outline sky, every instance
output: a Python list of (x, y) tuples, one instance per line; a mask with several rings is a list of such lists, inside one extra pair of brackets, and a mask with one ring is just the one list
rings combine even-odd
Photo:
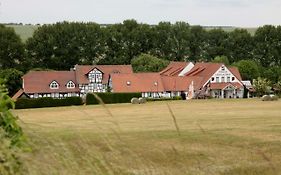
[(169, 21), (173, 23), (177, 21), (185, 21), (192, 25), (215, 26), (257, 27), (267, 24), (281, 25), (281, 0), (0, 0), (0, 23), (8, 23), (12, 22), (17, 23), (46, 24), (64, 21), (96, 22), (102, 24), (109, 24), (120, 23), (124, 20), (129, 19), (134, 19), (141, 23), (157, 24), (161, 21)]

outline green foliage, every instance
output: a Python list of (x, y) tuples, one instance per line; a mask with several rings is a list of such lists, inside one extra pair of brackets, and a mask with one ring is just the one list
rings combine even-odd
[(32, 99), (24, 98), (18, 99), (15, 103), (15, 108), (18, 109), (36, 108), (51, 107), (67, 106), (82, 105), (83, 103), (82, 98), (78, 97), (69, 97), (61, 99), (57, 99), (49, 97), (42, 97), (44, 98), (40, 98)]
[(133, 68), (134, 72), (158, 72), (165, 68), (169, 63), (169, 61), (161, 59), (158, 58), (147, 54), (142, 54), (138, 56), (131, 60), (131, 64)]
[(147, 98), (147, 101), (165, 101), (178, 100), (182, 100), (182, 97), (180, 96), (176, 96), (172, 98)]
[(14, 95), (21, 87), (22, 82), (21, 81), (21, 77), (23, 76), (23, 72), (17, 70), (13, 68), (10, 69), (0, 70), (0, 78), (4, 80), (4, 83), (8, 89), (8, 92), (10, 96)]
[[(103, 101), (101, 102), (106, 104), (119, 103), (130, 103), (132, 98), (135, 97), (139, 98), (140, 96), (141, 98), (141, 93), (96, 93), (96, 95)], [(88, 105), (93, 104), (97, 104), (102, 103), (93, 95), (94, 94), (88, 93), (86, 97), (86, 104)]]
[(15, 33), (14, 29), (9, 27), (5, 27), (5, 26), (0, 24), (0, 70), (2, 69), (18, 67), (22, 63), (24, 54), (24, 47), (19, 36)]
[(255, 89), (258, 96), (264, 95), (265, 94), (269, 94), (270, 92), (271, 87), (270, 86), (271, 82), (268, 80), (264, 78), (258, 77), (258, 78), (253, 80), (253, 85)]
[(228, 47), (228, 51), (227, 56), (229, 60), (230, 63), (237, 62), (243, 59), (252, 59), (253, 57), (253, 52), (254, 44), (253, 39), (251, 35), (247, 30), (243, 29), (235, 29), (234, 31), (229, 33), (229, 37), (227, 47)]
[(225, 56), (217, 56), (217, 58), (216, 56), (212, 62), (217, 63), (223, 63), (225, 65), (229, 65), (229, 61), (227, 57)]
[(22, 143), (24, 136), (23, 138), (23, 133), (21, 128), (18, 124), (17, 122), (17, 118), (10, 112), (10, 108), (14, 108), (14, 104), (5, 91), (4, 87), (0, 81), (0, 174), (7, 175), (21, 174), (21, 163), (17, 155), (18, 149), (18, 148)]
[(280, 57), (281, 53), (281, 43), (280, 45), (281, 39), (281, 26), (276, 27), (271, 25), (265, 25), (265, 26), (258, 28), (254, 36), (255, 47), (254, 48), (254, 56), (255, 60), (259, 61), (262, 66), (266, 67), (277, 66), (281, 66), (281, 61)]
[(247, 80), (252, 80), (260, 76), (259, 68), (257, 64), (256, 65), (255, 61), (249, 60), (239, 60), (241, 61), (237, 61), (239, 62), (232, 64), (238, 68), (240, 73), (242, 77), (242, 79)]
[(221, 29), (214, 29), (209, 31), (208, 31), (206, 39), (207, 39), (208, 47), (206, 48), (206, 52), (204, 56), (204, 58), (206, 61), (210, 61), (216, 57), (217, 56), (227, 55), (229, 51), (227, 46), (228, 42), (229, 34)]
[(72, 23), (64, 22), (50, 25), (44, 25), (40, 27), (34, 32), (33, 37), (28, 39), (26, 43), (27, 54), (30, 59), (31, 67), (37, 67), (50, 69), (63, 70), (67, 70), (72, 67), (76, 64), (91, 64), (96, 63), (103, 57), (105, 46), (104, 40), (103, 38), (104, 36), (102, 31), (100, 25), (93, 23)]

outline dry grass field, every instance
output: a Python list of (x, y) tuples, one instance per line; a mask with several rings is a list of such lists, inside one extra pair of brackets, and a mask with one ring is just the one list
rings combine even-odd
[[(281, 101), (271, 102), (263, 102), (258, 99), (245, 100), (241, 99), (231, 100), (198, 100), (188, 101), (154, 102), (141, 105), (121, 104), (106, 105), (106, 109), (100, 105), (19, 110), (12, 111), (20, 117), (20, 122), (27, 137), (27, 142), (30, 149), (21, 155), (27, 174), (56, 174), (63, 175), (96, 174), (117, 174), (140, 175), (144, 174), (167, 175), (193, 174), (200, 175), (227, 175), (252, 175), (256, 174), (267, 175), (276, 175), (281, 174)], [(172, 113), (168, 109), (167, 102), (171, 109)], [(177, 124), (179, 130), (175, 129)], [(176, 119), (175, 124), (173, 114)]]

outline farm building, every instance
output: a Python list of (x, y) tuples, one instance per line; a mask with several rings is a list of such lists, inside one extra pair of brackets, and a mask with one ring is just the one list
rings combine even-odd
[(234, 67), (228, 67), (221, 63), (197, 63), (195, 64), (187, 62), (172, 62), (163, 70), (156, 73), (134, 73), (132, 69), (131, 65), (76, 65), (71, 71), (31, 71), (22, 77), (23, 81), (22, 89), (12, 98), (15, 99), (22, 97), (36, 98), (45, 97), (61, 98), (75, 96), (84, 96), (88, 93), (95, 92), (141, 92), (143, 97), (154, 98), (170, 98), (175, 96), (179, 96), (183, 94), (189, 98), (204, 98), (209, 96), (217, 98), (243, 98), (244, 86), (238, 69)]

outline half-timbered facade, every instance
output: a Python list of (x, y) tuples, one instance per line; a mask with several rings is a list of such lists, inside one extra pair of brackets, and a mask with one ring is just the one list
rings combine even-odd
[(243, 98), (244, 88), (240, 74), (237, 68), (233, 67), (228, 67), (220, 63), (198, 63), (194, 64), (185, 62), (171, 62), (165, 69), (157, 73), (133, 73), (131, 65), (77, 65), (70, 71), (32, 71), (23, 76), (23, 85), (21, 90), (16, 94), (15, 98), (21, 97), (24, 92), (24, 97), (36, 98), (45, 97), (61, 98), (75, 96), (79, 96), (84, 97), (87, 93), (100, 92), (141, 92), (143, 97), (152, 98), (160, 98), (164, 97), (169, 98), (183, 94), (184, 94), (189, 98), (197, 98), (210, 96), (216, 98)]

